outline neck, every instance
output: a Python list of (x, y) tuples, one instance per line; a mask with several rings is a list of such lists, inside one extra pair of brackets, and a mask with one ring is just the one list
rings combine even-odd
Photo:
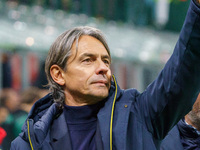
[(90, 96), (82, 95), (83, 96), (76, 95), (72, 95), (66, 92), (65, 93), (65, 104), (69, 106), (79, 106), (92, 105), (97, 103), (103, 100), (103, 98), (99, 98), (92, 96), (94, 97)]
[(89, 104), (86, 103), (80, 103), (76, 101), (71, 101), (73, 100), (66, 99), (65, 102), (66, 105), (71, 106), (84, 106)]

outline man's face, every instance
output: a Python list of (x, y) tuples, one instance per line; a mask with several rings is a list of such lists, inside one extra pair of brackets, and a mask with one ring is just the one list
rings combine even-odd
[(81, 36), (79, 40), (77, 54), (76, 51), (76, 43), (73, 44), (72, 49), (72, 54), (69, 59), (67, 63), (67, 67), (66, 72), (62, 73), (65, 75), (63, 75), (65, 82), (64, 88), (66, 97), (66, 104), (70, 105), (69, 101), (75, 103), (71, 105), (82, 105), (93, 104), (107, 97), (109, 91), (111, 78), (110, 61), (111, 61), (107, 51), (102, 43), (98, 40), (97, 39), (90, 36)]
[(200, 121), (200, 94), (199, 94), (193, 106), (192, 112), (198, 116)]

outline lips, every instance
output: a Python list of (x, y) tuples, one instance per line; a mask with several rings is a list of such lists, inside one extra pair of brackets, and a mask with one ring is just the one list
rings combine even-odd
[(107, 80), (100, 80), (92, 82), (94, 84), (107, 85), (108, 84)]
[(100, 86), (108, 86), (108, 81), (105, 79), (102, 80), (101, 78), (101, 80), (97, 80), (92, 82), (92, 84), (96, 84)]
[(96, 76), (93, 76), (93, 78), (91, 78), (91, 82), (89, 83), (101, 86), (105, 86), (103, 87), (107, 86), (108, 88), (109, 84), (109, 80), (107, 76), (100, 75)]

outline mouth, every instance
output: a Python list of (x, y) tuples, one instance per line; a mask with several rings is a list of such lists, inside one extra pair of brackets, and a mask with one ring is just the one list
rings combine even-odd
[(99, 80), (91, 83), (97, 85), (102, 86), (108, 86), (108, 81), (106, 80)]

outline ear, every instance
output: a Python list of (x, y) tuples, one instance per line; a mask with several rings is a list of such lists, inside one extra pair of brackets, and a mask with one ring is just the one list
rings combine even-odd
[(65, 81), (63, 75), (63, 70), (57, 65), (52, 65), (50, 69), (50, 73), (52, 78), (56, 83), (60, 85), (64, 85), (65, 83)]

